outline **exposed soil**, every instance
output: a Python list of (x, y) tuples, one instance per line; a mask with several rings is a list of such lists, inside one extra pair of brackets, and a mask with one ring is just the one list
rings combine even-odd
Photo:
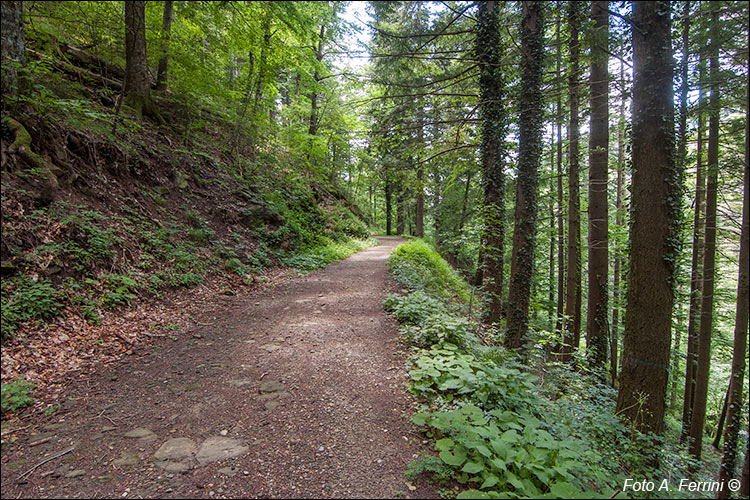
[[(408, 464), (424, 447), (417, 429), (408, 422), (411, 404), (405, 386), (406, 376), (396, 323), (383, 312), (382, 299), (397, 287), (387, 272), (385, 261), (400, 239), (383, 237), (380, 244), (310, 275), (280, 280), (244, 296), (220, 297), (195, 327), (176, 332), (174, 338), (162, 337), (116, 362), (100, 366), (91, 374), (71, 374), (60, 384), (67, 401), (50, 416), (30, 415), (16, 432), (3, 427), (2, 468), (2, 497), (146, 498), (183, 497), (335, 497), (368, 498), (403, 496), (407, 498), (438, 497), (436, 490), (423, 483), (408, 484), (403, 474)], [(73, 450), (40, 466), (19, 482), (17, 478), (40, 462), (74, 446)]]

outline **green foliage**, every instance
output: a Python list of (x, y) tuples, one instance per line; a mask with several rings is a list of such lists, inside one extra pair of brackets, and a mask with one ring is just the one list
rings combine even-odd
[(344, 243), (329, 242), (325, 245), (314, 247), (299, 254), (286, 259), (285, 264), (291, 267), (294, 267), (303, 272), (310, 272), (342, 259), (346, 258), (355, 253), (376, 243), (374, 239), (362, 240), (353, 239)]
[(105, 293), (101, 300), (102, 304), (106, 307), (110, 309), (121, 305), (125, 305), (137, 298), (136, 292), (140, 286), (136, 280), (127, 276), (119, 274), (108, 274), (102, 278), (105, 284)]
[(31, 405), (34, 401), (30, 394), (37, 385), (17, 378), (10, 382), (1, 384), (1, 407), (3, 415), (7, 412), (14, 411), (25, 406)]
[(392, 294), (386, 297), (384, 304), (386, 311), (393, 313), (399, 322), (408, 325), (420, 325), (426, 322), (432, 316), (444, 311), (444, 307), (440, 301), (421, 291), (418, 291), (407, 295)]
[(469, 297), (469, 287), (442, 257), (424, 241), (418, 239), (414, 239), (396, 247), (388, 261), (393, 276), (401, 284), (415, 290), (420, 290), (430, 295), (440, 298), (455, 298), (468, 301)]
[(63, 297), (47, 279), (41, 278), (34, 280), (24, 277), (16, 279), (4, 281), (2, 285), (2, 333), (3, 339), (13, 334), (16, 330), (19, 323), (33, 319), (39, 319), (43, 320), (50, 319), (58, 315), (63, 307)]

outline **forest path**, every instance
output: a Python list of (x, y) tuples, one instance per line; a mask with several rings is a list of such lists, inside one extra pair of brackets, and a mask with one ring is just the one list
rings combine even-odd
[[(384, 313), (381, 300), (396, 287), (384, 263), (401, 238), (380, 238), (381, 243), (321, 270), (264, 287), (248, 297), (232, 297), (194, 329), (179, 332), (177, 341), (166, 337), (120, 361), (96, 371), (92, 377), (72, 381), (66, 386), (69, 403), (48, 418), (40, 418), (12, 444), (2, 446), (2, 497), (211, 497), (437, 497), (437, 492), (422, 483), (408, 485), (403, 474), (410, 460), (422, 450), (422, 438), (407, 420), (411, 410), (405, 390), (406, 375), (395, 322)], [(72, 446), (76, 449), (37, 468), (19, 485), (15, 479), (38, 462)]]

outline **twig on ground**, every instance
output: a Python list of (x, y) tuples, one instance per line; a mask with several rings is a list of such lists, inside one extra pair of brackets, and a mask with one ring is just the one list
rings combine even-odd
[(69, 448), (51, 456), (43, 460), (19, 476), (15, 481), (20, 481), (25, 477), (30, 474), (39, 467), (72, 451), (75, 449), (75, 445)]

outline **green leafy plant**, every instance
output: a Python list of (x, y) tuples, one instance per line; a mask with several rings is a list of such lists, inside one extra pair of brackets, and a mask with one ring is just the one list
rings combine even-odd
[(2, 413), (11, 412), (23, 407), (31, 405), (34, 401), (30, 394), (37, 385), (17, 378), (10, 382), (1, 384), (2, 389), (1, 391)]

